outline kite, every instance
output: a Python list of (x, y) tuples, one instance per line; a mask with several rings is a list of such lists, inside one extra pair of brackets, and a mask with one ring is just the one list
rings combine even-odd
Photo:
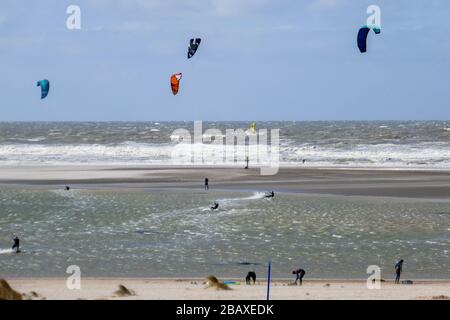
[(45, 79), (37, 82), (37, 86), (39, 87), (40, 85), (41, 89), (41, 99), (42, 99), (46, 98), (49, 92), (50, 88), (50, 82), (46, 79)]
[(182, 73), (178, 73), (171, 76), (171, 78), (170, 83), (171, 81), (171, 86), (173, 94), (176, 95), (178, 93), (179, 89), (179, 84), (182, 77)]
[(196, 52), (201, 42), (201, 40), (200, 38), (196, 38), (194, 39), (190, 39), (190, 44), (188, 48), (188, 51), (187, 56), (189, 60)]
[(361, 53), (365, 53), (367, 50), (367, 38), (370, 31), (370, 30), (374, 30), (375, 34), (380, 34), (381, 30), (379, 26), (375, 25), (371, 26), (365, 26), (361, 27), (358, 33), (357, 40), (358, 47)]

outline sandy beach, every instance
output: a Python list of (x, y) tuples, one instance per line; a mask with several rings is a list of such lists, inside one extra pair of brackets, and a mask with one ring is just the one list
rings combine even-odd
[[(221, 291), (211, 288), (206, 288), (205, 279), (198, 278), (188, 279), (128, 279), (114, 278), (112, 279), (82, 279), (80, 290), (67, 290), (65, 279), (12, 279), (8, 281), (14, 289), (22, 293), (28, 294), (33, 291), (38, 295), (35, 299), (46, 299), (50, 300), (57, 299), (106, 299), (110, 300), (123, 299), (179, 300), (266, 300), (266, 282), (258, 280), (256, 285), (246, 285), (241, 281), (239, 285), (230, 285), (232, 290), (226, 291)], [(380, 290), (369, 290), (364, 281), (326, 280), (317, 280), (305, 281), (302, 286), (295, 286), (289, 285), (289, 280), (273, 280), (271, 284), (271, 300), (326, 300), (330, 299), (355, 300), (435, 300), (450, 299), (450, 281), (419, 281), (411, 285), (395, 285), (391, 282), (382, 282)], [(119, 297), (115, 292), (120, 284), (134, 291), (135, 295), (131, 296)]]
[(58, 188), (62, 185), (69, 184), (74, 188), (143, 188), (166, 189), (202, 189), (204, 177), (209, 177), (211, 190), (258, 190), (265, 191), (270, 189), (279, 192), (284, 192), (357, 196), (399, 197), (410, 198), (435, 199), (450, 199), (450, 172), (446, 171), (421, 170), (351, 169), (289, 167), (280, 169), (276, 175), (266, 176), (261, 176), (259, 169), (245, 170), (241, 168), (225, 167), (199, 167), (123, 166), (1, 166), (0, 171), (0, 185), (13, 185), (30, 186), (46, 188)]
[[(281, 168), (278, 174), (273, 176), (260, 176), (258, 169), (204, 167), (200, 168), (176, 167), (58, 166), (12, 166), (0, 168), (0, 186), (6, 190), (17, 188), (21, 190), (50, 190), (61, 189), (66, 184), (81, 192), (78, 196), (89, 195), (91, 191), (121, 194), (170, 192), (180, 193), (184, 191), (204, 197), (203, 181), (206, 176), (210, 181), (210, 192), (219, 194), (231, 192), (235, 194), (271, 190), (288, 195), (331, 197), (345, 201), (350, 198), (377, 199), (375, 211), (387, 198), (400, 199), (401, 203), (420, 202), (443, 203), (443, 211), (450, 197), (450, 172), (440, 171), (424, 171), (312, 168)], [(36, 292), (39, 296), (32, 299), (191, 299), (195, 300), (218, 299), (264, 300), (265, 296), (265, 283), (259, 280), (256, 286), (248, 286), (239, 279), (241, 285), (232, 285), (231, 291), (219, 291), (205, 288), (205, 278), (176, 278), (179, 273), (170, 278), (132, 278), (134, 270), (123, 276), (105, 277), (89, 276), (82, 280), (82, 290), (67, 290), (64, 278), (50, 278), (25, 274), (23, 279), (20, 274), (9, 271), (7, 278), (13, 288), (22, 293)], [(314, 280), (307, 280), (302, 287), (288, 285), (289, 280), (274, 280), (272, 286), (272, 299), (383, 299), (387, 300), (404, 299), (441, 299), (450, 296), (450, 282), (445, 276), (448, 271), (440, 250), (449, 248), (436, 246), (438, 259), (428, 263), (426, 274), (433, 274), (431, 270), (438, 270), (443, 279), (419, 280), (413, 276), (414, 285), (395, 285), (390, 281), (392, 274), (390, 263), (385, 261), (387, 282), (383, 282), (381, 290), (368, 290), (364, 280), (327, 280), (320, 277), (320, 270), (315, 269)], [(238, 277), (246, 270), (246, 266), (238, 267), (236, 260), (226, 263), (224, 252), (230, 249), (225, 246), (213, 260), (221, 264), (201, 267), (201, 273), (220, 269), (222, 273), (217, 276)], [(369, 264), (379, 260), (365, 260), (364, 250), (377, 250), (379, 237), (374, 235), (374, 242), (350, 255), (357, 262), (353, 267), (361, 268), (362, 273)], [(407, 252), (411, 267), (421, 268), (421, 259), (415, 256), (415, 245), (405, 240), (405, 247), (399, 254)], [(345, 258), (340, 249), (330, 248), (323, 266), (329, 265), (331, 272), (333, 264), (341, 264), (335, 257)], [(163, 247), (162, 251), (153, 250), (153, 241), (160, 241), (157, 233), (148, 240), (149, 254), (170, 253), (173, 247)], [(137, 293), (133, 296), (118, 297), (114, 294), (120, 283)], [(144, 269), (150, 260), (141, 258), (137, 250), (132, 264), (138, 270), (140, 263)], [(171, 262), (164, 260), (159, 261), (161, 271), (163, 265), (176, 266), (181, 257), (174, 252)], [(141, 233), (128, 233), (131, 241), (143, 241), (139, 235), (153, 234), (151, 230), (144, 229)], [(338, 231), (330, 231), (333, 237), (317, 246), (323, 251), (327, 243), (340, 243), (338, 238), (333, 238)], [(305, 250), (301, 249), (297, 252), (305, 254), (293, 259), (314, 264), (314, 258), (309, 259)], [(88, 270), (96, 270), (98, 258), (87, 258)], [(432, 216), (434, 220), (439, 219), (445, 224), (440, 226), (446, 229), (447, 213), (439, 211), (440, 216)], [(45, 252), (38, 248), (31, 250), (32, 256), (27, 255), (22, 258), (30, 259), (38, 252), (45, 257)], [(58, 267), (63, 273), (69, 263), (65, 263), (67, 258), (62, 257)], [(51, 252), (51, 260), (61, 255), (60, 248)], [(386, 225), (394, 232), (401, 230), (398, 226)], [(237, 222), (229, 216), (223, 216), (235, 226)], [(392, 251), (392, 256), (386, 256), (386, 260), (395, 259), (396, 253)], [(195, 230), (182, 224), (180, 233), (187, 229)], [(77, 260), (87, 255), (81, 249)], [(257, 264), (250, 268), (265, 269), (261, 264)], [(8, 257), (12, 268), (15, 257)], [(284, 267), (283, 274), (288, 275), (289, 267)], [(212, 226), (204, 226), (209, 234)], [(122, 264), (128, 268), (126, 261), (118, 260)], [(99, 253), (92, 252), (91, 257), (96, 257)], [(242, 270), (237, 273), (225, 270)], [(73, 250), (79, 246), (75, 241)], [(311, 249), (314, 253), (319, 249)], [(292, 239), (297, 237), (294, 233)]]

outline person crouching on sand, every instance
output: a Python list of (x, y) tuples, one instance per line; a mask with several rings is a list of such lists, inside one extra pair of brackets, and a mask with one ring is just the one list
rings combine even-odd
[(395, 266), (395, 273), (396, 275), (395, 280), (395, 284), (399, 284), (400, 283), (400, 279), (402, 271), (402, 269), (404, 261), (402, 258), (400, 261), (399, 260)]
[(294, 285), (297, 285), (298, 280), (299, 281), (299, 285), (302, 285), (302, 280), (306, 272), (304, 271), (306, 270), (301, 269), (297, 269), (292, 272), (292, 274), (296, 275), (296, 278), (294, 282)]
[(248, 285), (252, 284), (251, 283), (252, 280), (254, 285), (256, 281), (256, 272), (254, 271), (249, 271), (246, 277), (246, 284)]

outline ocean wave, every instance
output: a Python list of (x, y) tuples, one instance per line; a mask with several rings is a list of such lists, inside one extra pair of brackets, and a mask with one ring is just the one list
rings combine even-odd
[[(256, 146), (257, 136), (247, 135), (251, 146), (239, 145), (224, 145), (226, 137), (223, 133), (228, 129), (248, 128), (249, 123), (239, 122), (214, 122), (204, 123), (202, 136), (204, 143), (178, 143), (183, 134), (193, 135), (193, 122), (85, 123), (0, 123), (0, 165), (84, 164), (103, 165), (217, 165), (243, 166), (248, 155), (251, 167), (265, 165), (270, 158), (265, 153), (266, 148)], [(280, 129), (279, 161), (280, 166), (330, 167), (356, 167), (426, 169), (450, 169), (450, 128), (447, 122), (432, 121), (398, 122), (262, 122), (258, 123), (258, 129), (269, 129), (267, 137), (270, 143), (270, 129)]]
[[(191, 164), (200, 165), (242, 165), (248, 155), (251, 166), (265, 165), (269, 155), (261, 151), (257, 145), (247, 146), (242, 145), (202, 144), (178, 144), (174, 143), (152, 144), (127, 141), (119, 144), (95, 144), (65, 145), (31, 144), (0, 144), (0, 164), (16, 165), (51, 164), (84, 164), (121, 165), (138, 164), (175, 165)], [(416, 144), (398, 145), (390, 143), (384, 144), (338, 144), (334, 146), (314, 146), (308, 143), (299, 145), (292, 142), (286, 143), (282, 142), (279, 149), (279, 165), (299, 165), (311, 167), (320, 166), (412, 168), (450, 169), (450, 145), (442, 142), (434, 143), (429, 142)]]
[(0, 254), (9, 254), (14, 253), (13, 249), (8, 248), (10, 249), (0, 249)]

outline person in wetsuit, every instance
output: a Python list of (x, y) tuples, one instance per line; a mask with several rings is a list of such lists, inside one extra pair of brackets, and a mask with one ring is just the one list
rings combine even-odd
[(265, 198), (274, 198), (274, 191), (269, 192), (271, 193), (266, 193)]
[(255, 271), (249, 271), (246, 277), (246, 284), (248, 285), (252, 284), (251, 283), (252, 280), (254, 285), (256, 281), (256, 275)]
[(207, 178), (205, 178), (204, 187), (205, 185), (205, 190), (209, 190), (209, 179)]
[(66, 191), (69, 191), (70, 189), (70, 187), (66, 185), (65, 188)]
[(292, 274), (296, 275), (296, 280), (295, 278), (294, 284), (297, 285), (297, 281), (299, 281), (299, 285), (302, 285), (302, 280), (306, 272), (304, 271), (306, 270), (300, 269), (296, 269), (298, 270), (293, 270)]
[(214, 210), (218, 209), (219, 205), (217, 202), (214, 202), (214, 205), (210, 208), (213, 210)]
[(14, 242), (12, 248), (12, 250), (15, 250), (17, 254), (18, 253), (20, 252), (20, 238), (19, 240), (18, 236), (14, 236), (13, 241)]
[(400, 280), (401, 272), (402, 274), (402, 269), (404, 261), (402, 258), (400, 261), (399, 260), (395, 266), (395, 273), (396, 275), (395, 280), (395, 284), (399, 284)]

